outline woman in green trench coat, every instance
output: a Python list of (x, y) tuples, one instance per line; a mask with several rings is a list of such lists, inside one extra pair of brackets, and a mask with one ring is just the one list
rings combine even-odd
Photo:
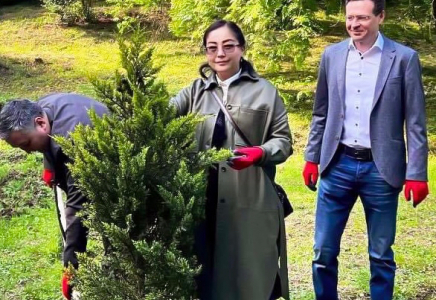
[[(199, 260), (203, 267), (202, 272), (197, 281), (200, 300), (267, 300), (282, 297), (289, 300), (288, 281), (286, 261), (286, 246), (283, 208), (272, 184), (265, 172), (275, 175), (275, 165), (284, 162), (292, 153), (290, 130), (284, 105), (275, 87), (256, 73), (250, 63), (243, 58), (245, 47), (245, 39), (241, 30), (234, 22), (219, 20), (212, 24), (205, 33), (202, 41), (208, 63), (200, 67), (201, 78), (196, 80), (172, 99), (180, 115), (195, 113), (214, 116), (206, 119), (197, 129), (196, 137), (200, 151), (211, 147), (233, 149), (235, 156), (228, 162), (221, 162), (209, 172), (206, 209), (206, 222), (201, 225), (196, 234), (196, 247)], [(237, 134), (231, 124), (225, 117), (210, 91), (215, 91), (235, 121), (253, 146), (247, 146)]]

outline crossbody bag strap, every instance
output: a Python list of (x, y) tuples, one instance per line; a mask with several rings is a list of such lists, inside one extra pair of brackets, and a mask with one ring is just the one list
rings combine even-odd
[[(289, 288), (287, 264), (286, 241), (283, 208), (279, 209), (280, 222), (279, 225), (279, 236), (280, 244), (278, 245), (279, 249), (280, 263), (278, 273), (280, 280), (282, 294), (285, 299), (289, 300)], [(211, 92), (215, 100), (220, 107), (226, 117), (230, 122), (234, 128), (237, 133), (241, 138), (248, 146), (253, 146), (248, 139), (238, 126), (220, 99), (216, 92), (213, 89)], [(265, 171), (264, 167), (263, 169), (265, 176), (269, 179), (275, 190), (275, 184), (273, 181)]]
[(214, 99), (220, 107), (226, 117), (230, 122), (238, 135), (239, 135), (246, 145), (251, 147), (252, 145), (251, 143), (242, 131), (238, 126), (226, 108), (221, 100), (217, 94), (213, 89), (211, 92), (213, 96)]

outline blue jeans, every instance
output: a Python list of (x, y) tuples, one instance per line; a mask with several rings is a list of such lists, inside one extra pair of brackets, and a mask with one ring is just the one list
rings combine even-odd
[(391, 247), (394, 243), (396, 228), (396, 219), (398, 203), (398, 195), (401, 189), (390, 186), (381, 176), (373, 161), (359, 161), (342, 153), (337, 153), (329, 168), (322, 177), (320, 181), (317, 203), (315, 229), (314, 259), (312, 264), (314, 288), (317, 300), (338, 300), (337, 288), (338, 278), (338, 258), (341, 238), (352, 208), (359, 195), (364, 208), (367, 226), (369, 259), (371, 275), (370, 284), (371, 300), (392, 300), (396, 265), (394, 261), (394, 254)]

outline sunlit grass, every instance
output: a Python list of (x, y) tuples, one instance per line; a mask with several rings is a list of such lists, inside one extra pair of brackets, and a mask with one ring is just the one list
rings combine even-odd
[(60, 260), (61, 251), (57, 220), (56, 220), (54, 207), (49, 208), (29, 210), (27, 214), (9, 219), (4, 219), (0, 218), (0, 299), (9, 300), (18, 300), (29, 299), (48, 300), (61, 299), (60, 288), (60, 279), (62, 267)]
[[(119, 65), (118, 47), (113, 27), (62, 27), (56, 23), (57, 17), (38, 7), (17, 6), (0, 9), (0, 101), (11, 98), (37, 98), (48, 93), (59, 91), (72, 91), (94, 96), (94, 91), (88, 77), (110, 77)], [(317, 18), (326, 22), (328, 35), (315, 37), (304, 70), (295, 71), (285, 64), (281, 75), (260, 72), (275, 83), (283, 92), (294, 93), (301, 91), (307, 92), (309, 96), (292, 106), (289, 119), (294, 139), (295, 154), (284, 164), (278, 167), (278, 181), (287, 190), (295, 211), (287, 220), (288, 250), (288, 261), (292, 299), (313, 299), (311, 276), (311, 265), (315, 202), (316, 194), (308, 190), (303, 184), (301, 173), (304, 163), (302, 153), (306, 144), (311, 116), (311, 94), (315, 89), (318, 63), (324, 47), (345, 37), (341, 15), (326, 16), (320, 13)], [(0, 218), (0, 299), (59, 299), (59, 281), (61, 271), (58, 227), (53, 207), (28, 210), (26, 214), (10, 219)], [(436, 220), (434, 216), (436, 212), (435, 196), (431, 196), (415, 210), (401, 195), (398, 218), (398, 235), (395, 247), (398, 266), (396, 290), (396, 299), (435, 299), (436, 275)], [(365, 223), (360, 201), (355, 207), (344, 235), (340, 263), (340, 292), (343, 299), (367, 299), (369, 274)], [(198, 77), (198, 67), (205, 59), (198, 45), (187, 39), (167, 39), (160, 41), (150, 40), (149, 45), (155, 47), (154, 64), (162, 67), (158, 77), (167, 85), (169, 92), (173, 95)], [(415, 25), (405, 22), (397, 25), (397, 16), (393, 15), (391, 20), (387, 20), (384, 29), (388, 35), (410, 44), (419, 51), (423, 67), (427, 96), (430, 144), (436, 150), (436, 59), (434, 46), (423, 41)], [(13, 170), (30, 174), (26, 180), (40, 181), (41, 158), (37, 156), (26, 157), (19, 151), (15, 152), (0, 141), (0, 188), (12, 185), (10, 192), (23, 193), (24, 198), (32, 197), (32, 193), (22, 187), (23, 177), (5, 181)], [(436, 178), (436, 159), (433, 155), (430, 160), (429, 178)], [(434, 180), (430, 182), (431, 192), (436, 188)], [(263, 61), (256, 61), (254, 66), (262, 66)], [(45, 194), (49, 203), (51, 195)]]

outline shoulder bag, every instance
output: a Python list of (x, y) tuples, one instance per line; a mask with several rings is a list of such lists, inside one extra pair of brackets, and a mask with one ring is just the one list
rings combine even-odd
[[(284, 189), (279, 184), (275, 183), (274, 178), (271, 178), (265, 170), (264, 171), (266, 175), (271, 181), (273, 185), (283, 207), (284, 217), (286, 217), (293, 212), (293, 208), (290, 202)], [(238, 126), (220, 99), (216, 92), (212, 90), (211, 92), (215, 100), (220, 107), (226, 117), (230, 122), (234, 128), (236, 132), (241, 138), (245, 144), (251, 147), (253, 146), (245, 135)]]

